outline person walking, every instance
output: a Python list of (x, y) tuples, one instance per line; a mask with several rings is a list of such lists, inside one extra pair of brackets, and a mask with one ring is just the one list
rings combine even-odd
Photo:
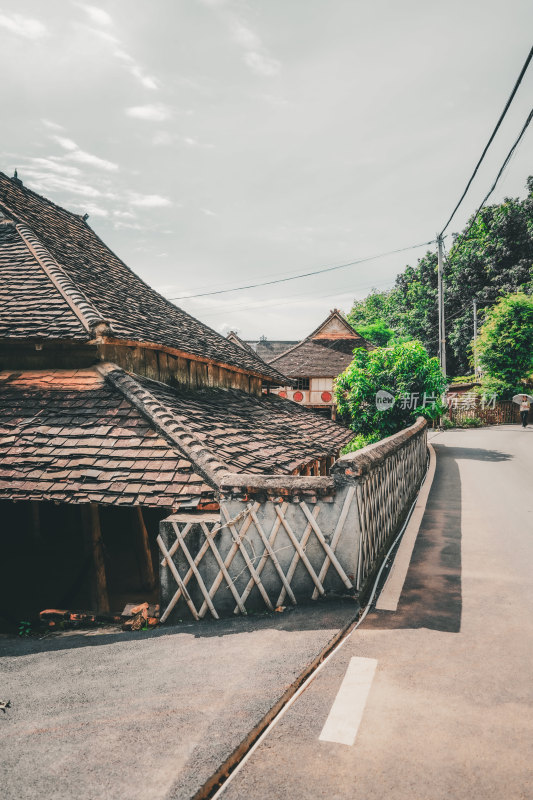
[(522, 400), (520, 404), (520, 414), (522, 422), (522, 427), (526, 428), (528, 423), (528, 416), (530, 407), (530, 403), (527, 395), (523, 395)]

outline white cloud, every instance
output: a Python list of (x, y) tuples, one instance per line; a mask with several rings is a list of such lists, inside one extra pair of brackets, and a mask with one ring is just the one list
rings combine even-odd
[(207, 216), (217, 216), (216, 212), (213, 211), (207, 208), (202, 208), (201, 211)]
[(89, 216), (103, 217), (107, 217), (109, 214), (108, 210), (92, 203), (78, 203), (74, 204), (70, 204), (70, 209), (77, 209), (81, 212), (89, 214)]
[(139, 80), (139, 81), (144, 88), (155, 90), (159, 88), (155, 80), (144, 72), (140, 66), (136, 64), (132, 64), (129, 69), (130, 73)]
[(261, 42), (257, 34), (239, 20), (235, 19), (231, 24), (233, 36), (236, 42), (246, 49), (253, 50), (261, 48)]
[(145, 105), (126, 108), (126, 114), (131, 117), (149, 121), (163, 121), (169, 119), (171, 115), (171, 110), (166, 106), (162, 104), (149, 104)]
[(157, 131), (152, 138), (152, 144), (155, 146), (168, 146), (172, 144), (176, 141), (176, 135), (171, 133), (167, 131)]
[(245, 53), (244, 59), (246, 64), (255, 72), (263, 76), (270, 77), (279, 74), (281, 69), (281, 63), (276, 59), (262, 53), (253, 51)]
[(166, 207), (172, 205), (172, 201), (167, 198), (156, 194), (148, 195), (137, 194), (135, 193), (130, 196), (130, 203), (134, 206), (149, 208)]
[(85, 11), (93, 23), (100, 25), (107, 26), (112, 25), (113, 21), (110, 15), (104, 10), (95, 6), (83, 3), (78, 3), (78, 6)]
[(115, 163), (80, 149), (76, 143), (72, 139), (54, 134), (51, 138), (57, 142), (60, 146), (68, 152), (65, 158), (84, 164), (108, 171), (117, 171), (119, 166)]
[(41, 121), (44, 126), (51, 130), (64, 130), (63, 126), (57, 123), (42, 117)]
[(73, 177), (52, 174), (36, 169), (26, 168), (24, 173), (34, 180), (30, 188), (41, 191), (45, 194), (55, 190), (83, 196), (85, 198), (92, 198), (101, 197), (102, 193), (94, 187), (80, 182)]
[(30, 165), (36, 168), (52, 171), (52, 172), (75, 177), (79, 176), (81, 173), (77, 167), (65, 164), (57, 160), (55, 156), (50, 156), (50, 158), (37, 157), (28, 159)]
[(37, 40), (44, 37), (48, 34), (48, 30), (44, 24), (38, 20), (15, 13), (9, 15), (5, 14), (0, 14), (0, 26), (14, 34), (32, 40)]
[(51, 137), (62, 147), (66, 150), (71, 151), (77, 150), (78, 148), (76, 144), (73, 140), (60, 136), (56, 135)]
[(75, 161), (102, 169), (108, 171), (118, 171), (118, 164), (99, 157), (95, 155), (79, 149), (77, 149), (69, 153), (67, 157)]
[(113, 216), (118, 218), (121, 219), (130, 219), (135, 218), (135, 214), (129, 211), (116, 210), (114, 211), (113, 212)]

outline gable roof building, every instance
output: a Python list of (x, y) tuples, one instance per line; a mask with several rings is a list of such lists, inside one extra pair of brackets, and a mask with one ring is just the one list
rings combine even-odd
[[(158, 519), (178, 509), (217, 509), (220, 476), (239, 471), (273, 474), (301, 474), (324, 469), (352, 435), (344, 427), (324, 421), (318, 428), (314, 416), (270, 392), (288, 381), (279, 369), (264, 362), (254, 351), (228, 340), (166, 300), (131, 271), (94, 233), (83, 217), (70, 213), (0, 172), (0, 513), (6, 523), (0, 541), (4, 556), (20, 559), (30, 538), (42, 559), (55, 557), (49, 564), (51, 575), (67, 552), (83, 553), (86, 532), (102, 567), (120, 536), (128, 553), (131, 549), (132, 525), (148, 559), (153, 547)], [(60, 605), (63, 577), (49, 583), (46, 595), (33, 602)], [(17, 584), (11, 591), (20, 613), (21, 591)], [(109, 605), (101, 591), (96, 606)], [(116, 517), (120, 508), (136, 517)], [(72, 574), (72, 563), (65, 564), (65, 573)], [(102, 536), (108, 556), (102, 555)], [(128, 563), (123, 550), (120, 563)]]
[(333, 387), (334, 379), (346, 369), (352, 361), (354, 348), (361, 347), (368, 349), (374, 349), (373, 345), (361, 336), (347, 321), (338, 310), (334, 309), (324, 321), (309, 336), (270, 360), (269, 364), (285, 374), (296, 382), (296, 388), (288, 385), (276, 391), (283, 397), (287, 397), (304, 406), (317, 410), (334, 419), (336, 411)]

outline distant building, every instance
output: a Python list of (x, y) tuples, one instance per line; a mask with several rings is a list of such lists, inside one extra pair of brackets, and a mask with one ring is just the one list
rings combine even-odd
[(357, 333), (346, 320), (338, 309), (334, 309), (323, 323), (307, 337), (273, 358), (269, 359), (269, 364), (293, 380), (295, 385), (281, 388), (273, 388), (272, 391), (297, 403), (320, 412), (331, 419), (336, 419), (336, 406), (333, 388), (334, 379), (345, 370), (352, 361), (354, 348), (361, 347), (374, 350), (373, 345)]
[(269, 340), (266, 336), (262, 336), (259, 340), (246, 340), (245, 344), (246, 344), (261, 358), (268, 363), (280, 354), (285, 352), (299, 342), (296, 340)]

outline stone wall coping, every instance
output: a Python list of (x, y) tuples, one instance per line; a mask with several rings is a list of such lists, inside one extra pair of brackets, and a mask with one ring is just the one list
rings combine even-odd
[(379, 465), (393, 453), (407, 444), (411, 439), (424, 431), (427, 426), (427, 421), (424, 417), (420, 416), (413, 425), (376, 443), (368, 445), (362, 449), (342, 455), (333, 465), (331, 471), (333, 476), (352, 476), (357, 477), (368, 473)]

